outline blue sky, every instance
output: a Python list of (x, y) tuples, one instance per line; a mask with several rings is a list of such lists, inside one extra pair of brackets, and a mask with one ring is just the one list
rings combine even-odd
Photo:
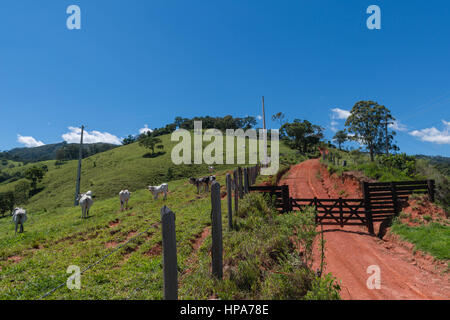
[[(73, 128), (85, 123), (92, 141), (115, 141), (130, 134), (137, 134), (146, 124), (151, 128), (162, 126), (179, 116), (212, 115), (256, 116), (261, 114), (261, 95), (265, 96), (267, 117), (281, 110), (290, 119), (307, 119), (326, 128), (326, 137), (331, 138), (334, 130), (343, 128), (345, 114), (358, 100), (374, 100), (388, 107), (399, 121), (397, 141), (403, 152), (450, 156), (450, 7), (447, 1), (264, 1), (260, 0), (194, 1), (128, 1), (2, 0), (0, 6), (0, 29), (2, 34), (0, 48), (0, 150), (7, 150), (18, 146), (53, 143), (77, 138), (78, 133)], [(66, 26), (66, 8), (73, 3), (81, 8), (82, 30), (68, 30)], [(373, 3), (381, 8), (381, 30), (368, 30), (366, 8)]]

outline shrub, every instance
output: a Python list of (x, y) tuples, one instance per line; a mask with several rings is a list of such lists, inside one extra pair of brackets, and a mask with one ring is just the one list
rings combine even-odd
[(258, 193), (250, 193), (245, 196), (240, 202), (239, 209), (237, 215), (238, 217), (243, 218), (251, 216), (257, 216), (267, 218), (272, 218), (272, 212), (271, 208), (270, 208), (262, 195)]
[(416, 174), (416, 160), (414, 156), (409, 156), (404, 153), (400, 154), (390, 155), (383, 155), (379, 157), (379, 161), (381, 165), (390, 168), (398, 169), (406, 175), (412, 177)]

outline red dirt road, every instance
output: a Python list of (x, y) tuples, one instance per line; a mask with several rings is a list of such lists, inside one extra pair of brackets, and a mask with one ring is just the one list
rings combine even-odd
[[(388, 240), (382, 240), (370, 235), (364, 226), (345, 226), (341, 228), (337, 226), (324, 226), (325, 250), (325, 273), (331, 272), (338, 279), (342, 281), (341, 298), (349, 299), (450, 299), (450, 277), (435, 269), (434, 265), (430, 258), (422, 259), (417, 255), (413, 254), (411, 248), (406, 248), (398, 243)], [(294, 166), (280, 184), (288, 184), (292, 198), (335, 198), (341, 196), (345, 198), (360, 197), (359, 190), (354, 187), (358, 184), (345, 181), (345, 184), (330, 176), (317, 159), (312, 159)], [(367, 273), (367, 268), (373, 265), (379, 266), (381, 277), (381, 289), (369, 289), (366, 283), (373, 272)], [(320, 256), (316, 247), (315, 268), (320, 264)]]

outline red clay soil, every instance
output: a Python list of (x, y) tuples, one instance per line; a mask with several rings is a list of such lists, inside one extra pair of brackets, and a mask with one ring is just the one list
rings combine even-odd
[(428, 196), (423, 195), (421, 196), (412, 197), (402, 206), (402, 214), (400, 215), (400, 219), (402, 223), (407, 224), (411, 226), (418, 226), (422, 224), (426, 225), (430, 223), (435, 222), (448, 225), (448, 221), (449, 215), (445, 210), (435, 205), (429, 201)]
[[(433, 260), (428, 257), (421, 259), (420, 254), (414, 254), (412, 248), (400, 244), (396, 241), (388, 240), (382, 240), (369, 234), (364, 226), (324, 226), (325, 250), (325, 273), (331, 272), (336, 278), (342, 281), (341, 298), (347, 299), (450, 299), (450, 279), (448, 275), (438, 271)], [(312, 159), (299, 164), (293, 167), (280, 183), (289, 185), (291, 197), (298, 198), (335, 198), (340, 196), (344, 198), (360, 198), (360, 192), (357, 181), (339, 181), (338, 177), (331, 177), (317, 159)], [(367, 268), (372, 265), (378, 265), (381, 271), (381, 289), (369, 289), (365, 283), (372, 274), (367, 274)], [(318, 268), (320, 263), (319, 251), (316, 244), (315, 253), (315, 263), (314, 268)]]

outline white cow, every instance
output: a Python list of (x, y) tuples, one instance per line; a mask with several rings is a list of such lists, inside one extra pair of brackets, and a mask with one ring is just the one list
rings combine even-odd
[(128, 190), (122, 190), (119, 192), (119, 196), (121, 207), (121, 211), (123, 211), (124, 209), (124, 204), (125, 206), (125, 211), (127, 208), (128, 210), (128, 202), (130, 198), (131, 194)]
[(77, 199), (82, 210), (82, 218), (87, 218), (89, 215), (89, 211), (94, 202), (92, 198), (93, 198), (92, 192), (90, 191), (88, 191), (88, 192), (84, 194), (80, 194)]
[(22, 208), (15, 208), (12, 213), (13, 221), (15, 224), (15, 234), (17, 234), (18, 225), (20, 224), (20, 229), (19, 233), (23, 233), (24, 230), (23, 225), (26, 221), (27, 219), (27, 215), (26, 210), (25, 210)]
[(159, 197), (157, 196), (161, 193), (164, 193), (164, 200), (166, 200), (167, 196), (168, 188), (168, 184), (166, 183), (164, 183), (159, 186), (149, 186), (148, 189), (153, 195), (155, 200)]

